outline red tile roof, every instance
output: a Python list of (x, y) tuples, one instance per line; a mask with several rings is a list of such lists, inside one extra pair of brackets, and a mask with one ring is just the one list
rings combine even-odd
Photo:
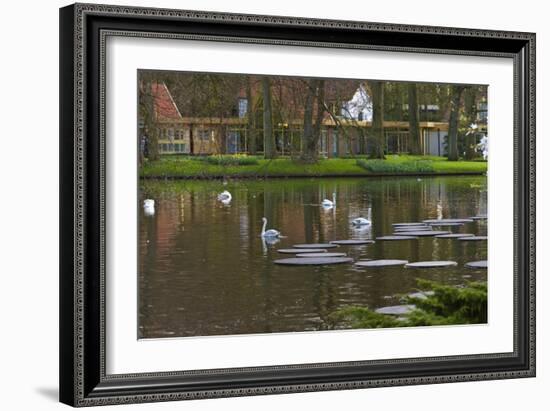
[(181, 119), (181, 115), (165, 83), (152, 83), (152, 91), (154, 98), (156, 120), (174, 120)]

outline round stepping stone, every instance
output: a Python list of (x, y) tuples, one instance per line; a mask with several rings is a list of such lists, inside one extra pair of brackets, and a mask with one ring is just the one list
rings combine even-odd
[(323, 258), (338, 257), (345, 257), (346, 255), (347, 254), (343, 253), (323, 252), (319, 252), (321, 253), (306, 253), (296, 254), (296, 257), (301, 258), (306, 258), (304, 257), (310, 258), (314, 258), (319, 257)]
[(351, 239), (347, 240), (335, 240), (330, 242), (331, 244), (344, 245), (357, 245), (372, 244), (375, 242), (372, 240), (358, 240)]
[(487, 215), (477, 215), (479, 216), (474, 216), (470, 218), (473, 220), (484, 220), (488, 218)]
[(311, 253), (322, 253), (327, 251), (324, 249), (297, 249), (291, 248), (293, 249), (278, 249), (277, 251), (280, 253), (286, 254)]
[(409, 263), (405, 265), (406, 267), (411, 268), (437, 268), (455, 266), (457, 265), (457, 263), (453, 261), (422, 261), (424, 262), (419, 262)]
[(424, 220), (422, 221), (427, 224), (440, 223), (438, 224), (445, 223), (464, 223), (473, 222), (473, 219), (469, 218), (466, 218), (462, 219), (432, 219)]
[(376, 313), (390, 315), (404, 315), (409, 313), (415, 309), (417, 307), (414, 305), (399, 305), (397, 306), (391, 306), (379, 308), (375, 310)]
[(324, 258), (291, 258), (275, 260), (274, 261), (275, 264), (284, 265), (325, 265), (334, 264), (349, 263), (353, 262), (353, 258), (342, 257)]
[(487, 236), (467, 236), (469, 237), (465, 237), (459, 238), (459, 241), (485, 241), (487, 240)]
[(397, 227), (403, 227), (420, 226), (425, 226), (426, 224), (427, 223), (419, 222), (413, 222), (409, 223), (393, 223), (392, 226)]
[(390, 260), (392, 259), (385, 260), (381, 260), (359, 261), (355, 263), (356, 266), (365, 267), (376, 267), (397, 266), (402, 266), (408, 263), (408, 261), (406, 260)]
[(429, 297), (427, 296), (430, 296), (434, 295), (434, 291), (421, 291), (419, 292), (415, 292), (408, 295), (408, 297), (412, 298), (425, 299)]
[(459, 238), (468, 237), (474, 236), (474, 234), (468, 233), (450, 233), (452, 234), (437, 235), (436, 238), (449, 239)]
[(466, 267), (476, 269), (487, 269), (487, 260), (483, 260), (479, 261), (469, 262), (465, 264)]
[(400, 235), (385, 236), (379, 237), (376, 238), (377, 241), (392, 241), (407, 240), (411, 240), (418, 239), (418, 237), (414, 236), (406, 235), (402, 235), (398, 234)]
[(320, 243), (316, 244), (301, 244), (293, 245), (294, 248), (305, 249), (323, 249), (334, 248), (339, 247), (335, 244), (323, 243)]
[(454, 226), (461, 226), (465, 224), (463, 223), (448, 222), (444, 222), (442, 223), (431, 223), (430, 226), (435, 227), (443, 226), (447, 227)]
[(393, 229), (396, 230), (414, 230), (429, 229), (432, 227), (429, 225), (422, 225), (418, 226), (393, 226)]
[(423, 227), (405, 228), (403, 229), (394, 227), (393, 231), (396, 232), (402, 233), (406, 233), (414, 231), (431, 231), (434, 230), (430, 227)]
[(439, 235), (450, 234), (450, 232), (448, 231), (440, 231), (435, 230), (431, 231), (410, 231), (405, 233), (397, 232), (393, 233), (393, 235), (401, 236), (402, 235), (411, 236), (415, 236), (419, 237), (424, 236), (434, 236)]

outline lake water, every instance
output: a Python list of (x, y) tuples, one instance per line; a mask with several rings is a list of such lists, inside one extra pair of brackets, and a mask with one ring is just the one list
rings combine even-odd
[[(453, 239), (420, 238), (412, 241), (382, 241), (362, 246), (343, 246), (329, 251), (344, 252), (354, 259), (402, 259), (411, 261), (450, 260), (458, 262), (456, 267), (433, 269), (413, 269), (401, 267), (357, 268), (350, 264), (327, 266), (283, 266), (274, 264), (273, 259), (293, 257), (276, 251), (302, 243), (320, 243), (343, 239), (371, 239), (392, 233), (392, 223), (415, 222), (430, 218), (463, 218), (487, 213), (487, 184), (485, 176), (457, 177), (405, 178), (358, 178), (235, 180), (223, 185), (221, 181), (141, 181), (140, 205), (146, 197), (155, 200), (155, 215), (146, 217), (141, 206), (139, 233), (139, 338), (151, 338), (324, 330), (328, 328), (327, 316), (335, 310), (350, 305), (368, 306), (373, 309), (400, 304), (399, 295), (417, 291), (416, 278), (424, 278), (457, 285), (473, 280), (486, 280), (486, 272), (464, 268), (466, 262), (487, 259), (487, 241), (464, 242)], [(260, 237), (263, 216), (268, 217), (268, 227), (280, 230), (285, 237), (275, 244), (265, 244)], [(482, 220), (447, 230), (487, 235), (487, 220)], [(371, 230), (358, 230), (349, 223), (355, 217), (368, 217), (369, 212), (373, 223)], [(222, 205), (216, 195), (225, 189), (234, 195), (230, 205)], [(324, 198), (332, 199), (332, 193), (336, 193), (336, 207), (325, 211), (319, 204)]]

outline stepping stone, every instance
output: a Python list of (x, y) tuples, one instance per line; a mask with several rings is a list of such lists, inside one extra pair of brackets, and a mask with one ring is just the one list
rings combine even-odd
[(470, 218), (465, 218), (461, 219), (433, 219), (423, 220), (423, 222), (427, 224), (440, 223), (464, 223), (473, 222), (474, 220)]
[(465, 237), (459, 238), (459, 241), (485, 241), (487, 240), (487, 236), (467, 236), (469, 237)]
[(278, 249), (277, 251), (280, 253), (286, 254), (311, 253), (322, 253), (327, 251), (324, 249), (318, 248), (320, 249)]
[(346, 255), (347, 254), (343, 253), (322, 252), (318, 253), (306, 253), (296, 254), (296, 257), (301, 258), (306, 258), (304, 257), (310, 258), (314, 258), (319, 257), (323, 258), (338, 257), (346, 257)]
[(352, 258), (343, 257), (323, 258), (315, 257), (317, 258), (291, 258), (275, 260), (274, 261), (275, 264), (286, 265), (303, 265), (301, 266), (310, 265), (325, 265), (334, 264), (349, 263), (354, 262)]
[(357, 245), (372, 244), (376, 241), (370, 240), (358, 240), (351, 239), (347, 240), (335, 240), (330, 242), (330, 244), (345, 245)]
[(417, 307), (414, 305), (399, 305), (397, 306), (390, 306), (376, 309), (375, 312), (380, 314), (393, 315), (404, 315), (409, 313), (415, 309)]
[(425, 223), (393, 223), (392, 226), (397, 228), (398, 227), (402, 228), (411, 227), (420, 227), (427, 226), (427, 224)]
[(450, 232), (448, 231), (440, 231), (435, 230), (431, 231), (410, 231), (405, 233), (397, 232), (393, 233), (393, 235), (399, 236), (403, 235), (410, 236), (415, 236), (419, 237), (424, 236), (434, 236), (439, 235), (450, 234)]
[(422, 229), (424, 228), (418, 228), (413, 230), (411, 229), (403, 229), (405, 230), (400, 229), (396, 229), (394, 228), (393, 232), (395, 233), (399, 233), (404, 235), (408, 235), (408, 233), (413, 232), (421, 232), (419, 231), (425, 232), (429, 232), (433, 230), (430, 228)]
[(471, 219), (476, 220), (484, 220), (488, 218), (487, 215), (477, 215), (479, 216), (475, 216), (471, 217)]
[(440, 238), (444, 239), (446, 238), (448, 239), (461, 238), (474, 236), (474, 234), (468, 233), (453, 233), (451, 234), (437, 235), (436, 238)]
[(415, 236), (405, 235), (401, 235), (397, 232), (398, 235), (387, 236), (377, 237), (376, 240), (379, 241), (391, 241), (408, 240), (412, 240), (417, 239), (419, 238)]
[(444, 222), (442, 223), (431, 223), (430, 226), (435, 227), (443, 226), (447, 227), (452, 226), (461, 226), (465, 224), (463, 223), (448, 222)]
[(301, 244), (293, 245), (294, 248), (307, 249), (323, 249), (334, 248), (339, 247), (335, 244), (323, 243), (320, 243), (316, 244)]
[(487, 269), (487, 260), (483, 260), (479, 261), (469, 262), (465, 264), (466, 267), (476, 269)]
[(432, 230), (432, 226), (425, 225), (423, 226), (414, 226), (408, 227), (410, 226), (404, 227), (393, 227), (394, 231), (415, 231)]
[(406, 260), (389, 260), (391, 259), (385, 260), (384, 259), (380, 260), (360, 261), (359, 261), (355, 263), (355, 266), (366, 267), (375, 267), (396, 266), (402, 266), (408, 263), (408, 261)]
[(415, 292), (408, 295), (408, 297), (412, 298), (425, 299), (429, 297), (427, 296), (430, 296), (434, 295), (434, 291), (421, 291), (419, 292)]
[(405, 265), (406, 267), (411, 268), (432, 268), (456, 266), (457, 264), (456, 262), (452, 261), (422, 261), (424, 262), (419, 262), (409, 263)]

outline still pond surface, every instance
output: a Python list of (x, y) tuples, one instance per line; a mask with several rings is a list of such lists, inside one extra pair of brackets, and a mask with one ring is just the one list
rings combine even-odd
[[(350, 305), (367, 306), (373, 309), (400, 304), (400, 295), (418, 291), (415, 279), (422, 278), (453, 284), (486, 279), (486, 271), (464, 268), (467, 262), (487, 259), (487, 241), (464, 242), (453, 239), (420, 238), (412, 241), (378, 241), (373, 244), (358, 246), (341, 246), (330, 251), (343, 252), (354, 259), (401, 259), (410, 261), (449, 260), (458, 262), (457, 267), (424, 269), (399, 267), (361, 268), (348, 264), (328, 266), (285, 266), (273, 264), (273, 259), (293, 257), (276, 251), (303, 243), (321, 243), (344, 239), (372, 239), (393, 233), (392, 223), (417, 222), (423, 219), (468, 217), (487, 214), (487, 184), (485, 176), (421, 178), (369, 178), (236, 180), (223, 185), (221, 181), (142, 181), (140, 203), (147, 197), (155, 200), (155, 214), (147, 217), (140, 206), (139, 247), (139, 338), (153, 338), (324, 330), (329, 328), (328, 315), (338, 309)], [(487, 220), (480, 220), (457, 227), (441, 228), (449, 231), (487, 235)], [(260, 237), (263, 216), (268, 218), (268, 228), (277, 228), (285, 237), (275, 244), (266, 244)], [(369, 217), (373, 220), (371, 229), (357, 229), (349, 222), (356, 217)], [(216, 195), (224, 190), (230, 191), (233, 197), (229, 206), (219, 202)], [(319, 205), (323, 199), (331, 199), (335, 192), (336, 206), (330, 210)]]

